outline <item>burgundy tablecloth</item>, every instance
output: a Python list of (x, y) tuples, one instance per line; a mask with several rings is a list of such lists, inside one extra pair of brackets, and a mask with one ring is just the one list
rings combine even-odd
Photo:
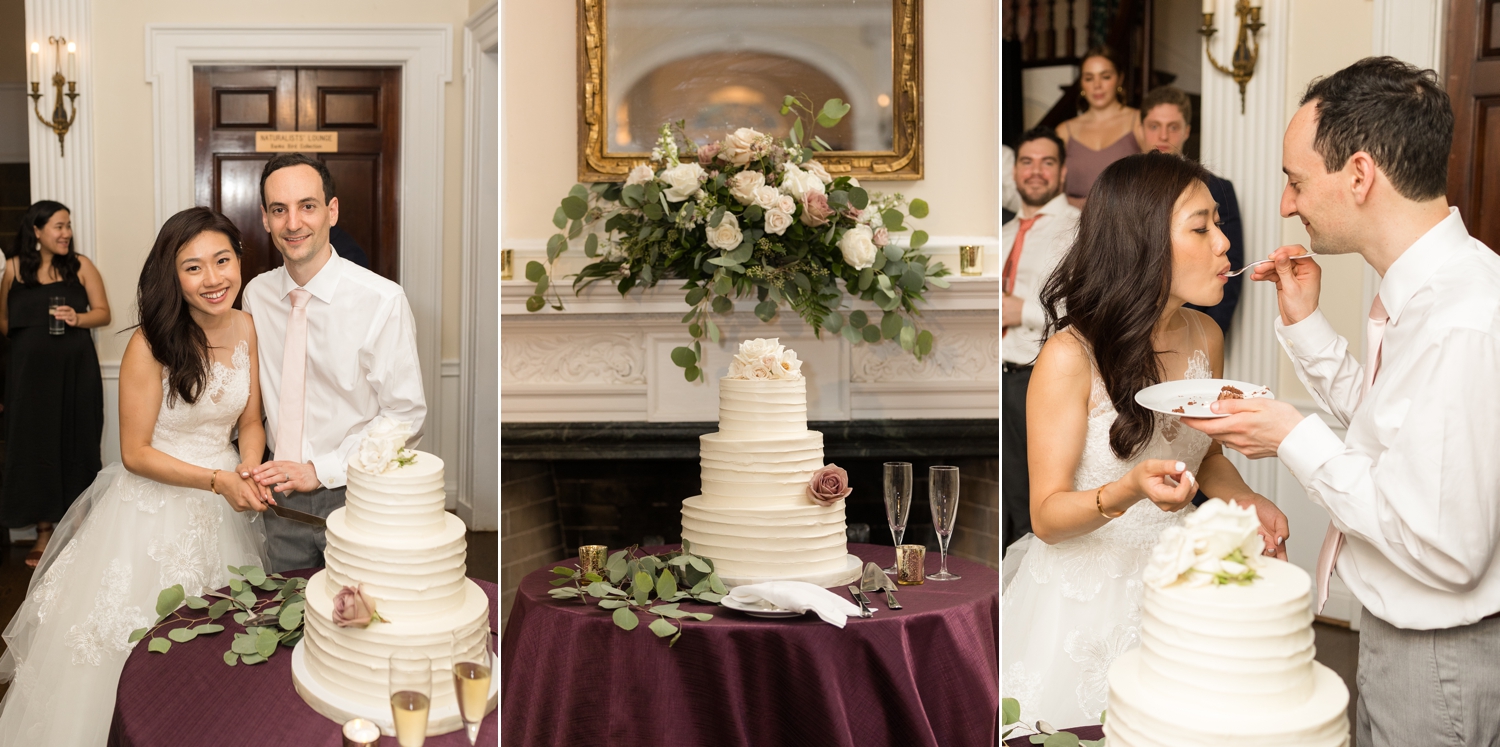
[[(310, 708), (296, 692), (292, 681), (290, 649), (283, 649), (260, 665), (227, 667), (222, 658), (235, 634), (245, 630), (227, 615), (218, 620), (227, 628), (222, 632), (183, 644), (174, 643), (167, 655), (150, 653), (144, 644), (137, 646), (128, 658), (121, 675), (108, 743), (109, 747), (268, 747), (272, 746), (341, 747), (341, 726)], [(424, 747), (468, 747), (463, 729), (443, 736), (428, 737)], [(479, 745), (496, 744), (498, 710), (489, 714), (481, 725)], [(488, 582), (475, 580), (489, 597), (491, 631), (498, 630), (497, 586)], [(317, 568), (283, 574), (288, 576), (311, 577)], [(395, 737), (383, 737), (383, 747), (396, 745)]]
[[(597, 605), (550, 599), (550, 567), (523, 578), (501, 644), (503, 743), (530, 747), (592, 745), (616, 747), (762, 747), (768, 745), (835, 747), (991, 747), (998, 744), (998, 573), (982, 565), (950, 557), (948, 568), (963, 580), (900, 588), (901, 610), (888, 610), (880, 593), (870, 596), (878, 611), (871, 619), (851, 619), (842, 631), (810, 614), (788, 620), (757, 619), (723, 607), (686, 603), (683, 609), (715, 613), (711, 622), (690, 622), (673, 649), (647, 630), (621, 631)], [(851, 544), (850, 552), (887, 568), (894, 560), (894, 548)], [(938, 558), (929, 555), (929, 572)]]
[[(1060, 729), (1062, 731), (1074, 734), (1082, 740), (1096, 740), (1104, 738), (1103, 726), (1099, 725), (1088, 726)], [(1006, 747), (1031, 747), (1030, 736), (1013, 737), (1005, 742)]]

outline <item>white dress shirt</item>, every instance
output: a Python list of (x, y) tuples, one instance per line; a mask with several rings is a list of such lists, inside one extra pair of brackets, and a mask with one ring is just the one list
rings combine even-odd
[[(1022, 320), (1020, 325), (1009, 330), (1002, 340), (1002, 360), (1008, 363), (1031, 365), (1039, 353), (1046, 321), (1045, 312), (1039, 301), (1039, 295), (1045, 282), (1072, 244), (1077, 232), (1081, 211), (1067, 202), (1066, 194), (1060, 194), (1038, 210), (1038, 219), (1026, 233), (1018, 265), (1013, 295), (1023, 300)], [(1021, 218), (1020, 214), (1002, 227), (1002, 272), (1013, 249)]]
[(1475, 622), (1500, 610), (1500, 458), (1494, 453), (1500, 439), (1500, 257), (1468, 234), (1455, 207), (1448, 217), (1426, 233), (1389, 266), (1378, 293), (1390, 317), (1383, 333), (1380, 364), (1373, 389), (1360, 401), (1363, 367), (1320, 311), (1289, 327), (1276, 320), (1277, 336), (1292, 359), (1297, 374), (1322, 408), (1348, 427), (1342, 442), (1316, 414), (1301, 421), (1280, 445), (1277, 454), (1346, 537), (1335, 569), (1363, 606), (1380, 619), (1403, 629), (1443, 629)]
[[(348, 459), (372, 421), (382, 415), (411, 424), (414, 433), (420, 434), (426, 411), (412, 312), (400, 286), (335, 254), (304, 287), (311, 295), (307, 308), (305, 401), (302, 455), (311, 461), (324, 488), (344, 487)], [(268, 443), (273, 450), (278, 429), (281, 374), (287, 325), (291, 309), (290, 293), (298, 286), (283, 266), (259, 275), (247, 285), (241, 307), (252, 316), (258, 337), (261, 393)]]

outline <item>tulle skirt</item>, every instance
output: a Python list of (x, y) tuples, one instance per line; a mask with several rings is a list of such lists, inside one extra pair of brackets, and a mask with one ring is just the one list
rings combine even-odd
[[(180, 583), (189, 595), (224, 586), (229, 582), (228, 565), (265, 564), (262, 525), (254, 512), (236, 513), (222, 497), (206, 491), (164, 485), (132, 474), (115, 462), (104, 469), (59, 522), (30, 585), (27, 597), (3, 634), (7, 649), (0, 661), (0, 680), (12, 682), (0, 706), (0, 745), (83, 747), (106, 744), (119, 676), (133, 643), (127, 642), (132, 631), (156, 623), (155, 603), (160, 590)], [(239, 460), (234, 450), (228, 449), (199, 463), (209, 468), (233, 470)]]

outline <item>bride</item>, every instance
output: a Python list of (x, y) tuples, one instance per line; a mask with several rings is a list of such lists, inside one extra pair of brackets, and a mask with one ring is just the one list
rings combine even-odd
[[(141, 324), (128, 343), (120, 369), (120, 436), (123, 464), (108, 465), (62, 519), (33, 578), (26, 599), (3, 634), (8, 648), (0, 662), (0, 679), (13, 680), (0, 707), (0, 744), (67, 747), (105, 744), (109, 730), (119, 675), (133, 644), (127, 641), (133, 630), (154, 624), (157, 593), (177, 583), (192, 595), (228, 584), (227, 565), (263, 564), (263, 539), (254, 513), (265, 510), (270, 494), (239, 475), (260, 464), (265, 438), (261, 422), (255, 332), (248, 315), (231, 307), (241, 287), (238, 230), (225, 217), (200, 206), (178, 213), (164, 224), (146, 261), (137, 287)], [(230, 442), (238, 428), (238, 452)]]
[(1118, 655), (1137, 646), (1143, 571), (1158, 535), (1189, 512), (1196, 492), (1256, 506), (1267, 554), (1285, 558), (1286, 518), (1272, 503), (1252, 492), (1215, 442), (1173, 417), (1156, 415), (1133, 401), (1137, 391), (1164, 381), (1222, 376), (1223, 340), (1219, 327), (1206, 315), (1182, 307), (1187, 303), (1211, 307), (1222, 298), (1229, 242), (1216, 225), (1217, 211), (1202, 166), (1175, 156), (1151, 152), (1121, 159), (1102, 172), (1085, 205), (1077, 238), (1041, 293), (1051, 332), (1036, 361), (1026, 402), (1031, 519), (1035, 534), (1018, 540), (1007, 555), (1025, 555), (1004, 594), (1002, 636), (1003, 694), (1020, 702), (1023, 721), (1045, 720), (1060, 728), (1098, 723), (1106, 704), (1108, 667)]

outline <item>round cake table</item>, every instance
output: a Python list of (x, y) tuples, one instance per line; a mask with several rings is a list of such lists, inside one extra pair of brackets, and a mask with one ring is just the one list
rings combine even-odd
[[(301, 747), (341, 747), (341, 725), (322, 717), (304, 702), (293, 688), (290, 650), (283, 649), (260, 665), (227, 667), (222, 658), (235, 634), (244, 630), (227, 615), (217, 621), (226, 626), (222, 632), (183, 644), (174, 643), (168, 654), (153, 654), (140, 644), (129, 655), (121, 675), (108, 743), (112, 747), (263, 747), (270, 745), (297, 745)], [(425, 747), (468, 747), (463, 729), (445, 735), (426, 738)], [(480, 727), (479, 744), (496, 744), (498, 709), (487, 716)], [(490, 582), (474, 580), (489, 597), (492, 632), (498, 629), (497, 587)], [(311, 577), (317, 568), (282, 574), (291, 577)], [(384, 737), (382, 744), (395, 745), (394, 737)]]
[[(998, 743), (998, 572), (983, 565), (949, 557), (949, 569), (963, 580), (899, 587), (900, 610), (887, 610), (883, 593), (867, 594), (877, 611), (871, 619), (851, 618), (842, 631), (811, 614), (789, 619), (758, 619), (720, 606), (684, 603), (683, 610), (715, 614), (710, 622), (689, 621), (674, 648), (642, 626), (628, 633), (613, 624), (609, 612), (594, 605), (549, 598), (551, 565), (522, 579), (502, 640), (500, 705), (504, 743), (531, 747), (589, 745), (672, 747), (757, 747), (763, 745), (987, 747)], [(895, 560), (892, 547), (850, 544), (849, 552), (887, 568)], [(939, 558), (928, 555), (928, 572), (935, 570)], [(644, 549), (649, 553), (677, 549), (670, 546)]]

